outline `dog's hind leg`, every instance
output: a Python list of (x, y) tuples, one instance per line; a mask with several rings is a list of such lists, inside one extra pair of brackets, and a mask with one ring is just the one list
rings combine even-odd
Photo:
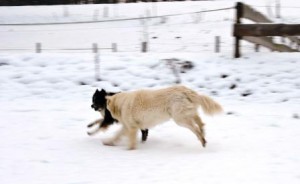
[(198, 126), (201, 136), (202, 144), (204, 143), (204, 145), (206, 144), (205, 135), (204, 124), (200, 117), (197, 115), (195, 115), (193, 119), (194, 121)]
[(207, 146), (206, 145), (206, 141), (200, 130), (197, 125), (197, 124), (194, 123), (192, 118), (187, 118), (186, 116), (186, 119), (181, 118), (177, 119), (174, 119), (175, 122), (180, 126), (182, 126), (189, 129), (190, 130), (195, 134), (202, 144), (203, 147)]
[(141, 128), (142, 138), (142, 142), (145, 142), (147, 140), (148, 134), (148, 129), (142, 130)]

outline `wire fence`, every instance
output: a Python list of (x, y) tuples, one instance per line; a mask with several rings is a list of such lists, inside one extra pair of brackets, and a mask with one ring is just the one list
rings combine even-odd
[[(73, 32), (74, 28), (55, 26), (59, 25), (63, 26), (68, 25), (80, 25), (75, 28), (77, 31), (100, 30), (107, 31), (107, 29), (113, 29), (117, 30), (122, 29), (131, 29), (136, 28), (136, 30), (144, 30), (146, 19), (148, 23), (148, 29), (153, 28), (168, 29), (172, 26), (180, 26), (198, 23), (208, 23), (211, 21), (203, 21), (192, 20), (181, 22), (176, 21), (170, 23), (165, 20), (163, 21), (158, 19), (163, 19), (167, 17), (192, 16), (196, 14), (224, 11), (229, 11), (234, 9), (234, 7), (224, 7), (226, 8), (221, 8), (189, 12), (168, 14), (154, 16), (150, 16), (126, 18), (103, 20), (78, 21), (68, 22), (60, 22), (28, 23), (4, 23), (0, 24), (1, 27), (8, 27), (5, 29), (0, 30), (0, 33), (15, 33), (22, 32), (20, 33), (41, 32), (60, 32), (67, 31)], [(113, 46), (99, 48), (99, 51), (122, 52), (139, 52), (143, 51), (168, 52), (177, 51), (182, 48), (195, 48), (191, 50), (200, 51), (203, 46), (203, 43), (196, 44), (194, 43), (188, 45), (182, 41), (180, 36), (176, 37), (173, 37), (171, 42), (161, 41), (163, 40), (157, 41), (155, 36), (152, 38), (148, 34), (148, 41), (152, 40), (151, 43), (146, 43), (148, 48), (144, 48), (143, 43), (146, 41), (141, 41), (137, 45), (136, 41), (127, 45), (123, 42), (117, 43), (112, 43)], [(32, 51), (38, 53), (45, 52), (68, 53), (72, 52), (75, 53), (89, 53), (93, 52), (93, 47), (70, 48), (66, 47), (62, 48), (55, 47), (47, 48), (47, 43), (43, 43), (43, 47), (38, 48), (37, 44), (34, 46), (2, 48), (0, 46), (0, 51), (5, 52), (12, 52), (17, 51), (28, 52)], [(124, 24), (120, 25), (108, 24), (103, 25), (101, 23), (122, 22), (126, 21), (141, 21), (137, 24)], [(213, 51), (214, 46), (213, 36), (210, 44)], [(95, 24), (89, 27), (80, 26), (84, 24)], [(150, 21), (156, 19), (160, 20), (150, 25)], [(163, 46), (168, 46), (169, 49), (159, 48)], [(57, 27), (49, 29), (52, 25)], [(98, 26), (99, 22), (102, 26)], [(9, 28), (13, 26), (13, 30)], [(136, 36), (140, 38), (140, 35)], [(204, 47), (207, 47), (207, 43)], [(187, 49), (186, 49), (186, 51), (191, 51)], [(33, 27), (33, 29), (28, 27)]]
[[(107, 31), (107, 29), (112, 29), (116, 30), (123, 29), (132, 29), (134, 28), (142, 30), (145, 26), (145, 20), (148, 20), (148, 29), (154, 29), (158, 28), (163, 29), (169, 29), (173, 26), (180, 26), (179, 30), (186, 26), (194, 24), (201, 24), (231, 21), (233, 21), (233, 14), (227, 14), (232, 17), (228, 18), (216, 17), (220, 20), (205, 20), (202, 18), (199, 22), (198, 17), (194, 16), (194, 20), (186, 20), (182, 22), (175, 21), (166, 23), (161, 20), (167, 17), (192, 16), (210, 12), (213, 17), (215, 12), (226, 11), (233, 11), (236, 7), (226, 7), (224, 8), (220, 8), (205, 10), (180, 13), (167, 14), (155, 16), (134, 17), (128, 18), (109, 19), (101, 20), (93, 20), (94, 16), (86, 16), (92, 20), (86, 21), (58, 22), (25, 23), (1, 23), (0, 26), (7, 29), (0, 30), (0, 33), (21, 32), (28, 33), (33, 32), (73, 32), (74, 28), (68, 27), (62, 27), (66, 25), (80, 25), (75, 28), (77, 31), (100, 30)], [(148, 36), (148, 47), (147, 51), (154, 52), (169, 52), (181, 50), (185, 52), (196, 52), (207, 51), (216, 52), (216, 50), (223, 51), (232, 51), (232, 43), (225, 43), (221, 41), (217, 45), (215, 36), (210, 34), (211, 38), (204, 41), (195, 42), (196, 40), (192, 42), (187, 42), (180, 37), (173, 37), (173, 40), (169, 42), (162, 39), (158, 39), (154, 36), (150, 37)], [(93, 47), (80, 47), (76, 48), (76, 46), (72, 48), (67, 46), (64, 48), (55, 47), (49, 48), (43, 42), (43, 46), (39, 52), (32, 42), (32, 46), (3, 48), (0, 47), (0, 51), (5, 52), (38, 52), (36, 53), (45, 52), (68, 53), (93, 53)], [(123, 42), (116, 42), (114, 46), (99, 48), (99, 51), (118, 52), (142, 52), (142, 39), (140, 43), (134, 42), (127, 45)], [(140, 24), (124, 24), (120, 25), (112, 24), (102, 24), (100, 23), (123, 22), (127, 21), (140, 21)], [(150, 24), (149, 21), (157, 19), (163, 22)], [(86, 24), (93, 25), (88, 27), (80, 26)], [(250, 48), (250, 46), (245, 43), (245, 48)], [(207, 33), (201, 32), (202, 35)], [(260, 6), (264, 8), (268, 6)], [(281, 7), (285, 9), (289, 7)], [(49, 29), (53, 24), (53, 28)], [(13, 30), (9, 28), (13, 26)], [(231, 35), (227, 35), (227, 37), (231, 37)], [(219, 50), (215, 48), (219, 46)], [(140, 38), (140, 35), (136, 36)], [(161, 48), (165, 46), (167, 48)], [(62, 25), (58, 26), (55, 25)]]
[[(271, 5), (273, 6), (261, 5), (252, 5), (252, 7), (258, 7), (262, 8), (260, 7), (265, 8), (277, 8), (277, 6)], [(280, 6), (281, 8), (286, 9), (300, 9), (300, 7), (296, 7), (286, 6)]]
[[(80, 28), (76, 27), (76, 31), (85, 30), (98, 30), (117, 29), (124, 29), (137, 28), (141, 28), (145, 25), (141, 24), (140, 25), (136, 25), (126, 26), (119, 25), (113, 26), (113, 25), (97, 27), (84, 27)], [(40, 32), (59, 31), (74, 31), (74, 28), (60, 28), (50, 29), (46, 29), (39, 27), (39, 29), (29, 29), (23, 30), (17, 29), (12, 31), (17, 32)], [(203, 20), (200, 22), (195, 20), (193, 21), (177, 23), (168, 23), (165, 25), (172, 26), (181, 26), (186, 25), (211, 23), (224, 22), (224, 20)], [(162, 23), (160, 24), (152, 24), (149, 26), (154, 27), (160, 27), (164, 24)], [(0, 34), (2, 32), (11, 32), (11, 30), (0, 30)], [(26, 26), (25, 24), (21, 26)], [(230, 21), (232, 20), (234, 19), (230, 19)], [(63, 25), (65, 24), (60, 24)], [(7, 26), (9, 25), (4, 25)], [(1, 23), (0, 25), (1, 27)]]
[(117, 22), (129, 21), (140, 20), (144, 20), (155, 19), (159, 18), (170, 17), (179, 16), (196, 14), (203, 13), (214, 12), (218, 11), (231, 10), (235, 8), (233, 7), (229, 7), (225, 8), (216, 9), (197, 11), (193, 12), (181, 13), (173, 14), (169, 14), (154, 16), (137, 17), (129, 18), (114, 19), (104, 20), (95, 20), (87, 21), (61, 22), (33, 23), (1, 23), (0, 26), (34, 26), (53, 25), (59, 25), (78, 24), (89, 24), (98, 23)]
[[(145, 51), (148, 52), (164, 53), (171, 52), (181, 50), (185, 47), (184, 51), (187, 52), (197, 52), (205, 50), (209, 51), (214, 52), (215, 44), (217, 44), (212, 42), (208, 43), (200, 44), (192, 43), (184, 44), (157, 42), (159, 43), (148, 43), (148, 49)], [(16, 51), (21, 52), (44, 53), (95, 53), (94, 48), (90, 47), (75, 48), (53, 48), (55, 47), (50, 48), (44, 47), (42, 43), (39, 47), (36, 43), (36, 46), (32, 46), (31, 48), (26, 47), (22, 48), (21, 47), (17, 48), (0, 48), (0, 52), (12, 52)], [(101, 47), (97, 48), (99, 52), (142, 52), (143, 48), (142, 42), (141, 44), (119, 44), (115, 43), (115, 47)], [(161, 47), (166, 47), (168, 48), (163, 48)], [(223, 49), (225, 48), (224, 46)]]

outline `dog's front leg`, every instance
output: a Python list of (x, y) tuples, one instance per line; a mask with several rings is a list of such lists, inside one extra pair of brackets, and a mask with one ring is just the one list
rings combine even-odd
[(95, 134), (101, 130), (101, 126), (100, 128), (101, 123), (103, 120), (104, 119), (99, 119), (97, 120), (96, 120), (88, 125), (88, 128), (90, 128), (95, 125), (98, 124), (99, 124), (99, 127), (93, 131), (91, 131), (87, 132), (89, 136), (91, 136)]
[(121, 138), (126, 132), (126, 128), (123, 126), (122, 127), (117, 133), (114, 137), (108, 140), (103, 141), (103, 144), (109, 146), (115, 146), (115, 145)]
[(90, 128), (97, 124), (99, 124), (104, 120), (101, 118), (99, 119), (98, 119), (94, 121), (87, 125), (88, 128)]
[(131, 126), (128, 130), (128, 133), (127, 131), (129, 140), (128, 150), (132, 150), (136, 149), (137, 141), (137, 136), (138, 128), (132, 127)]

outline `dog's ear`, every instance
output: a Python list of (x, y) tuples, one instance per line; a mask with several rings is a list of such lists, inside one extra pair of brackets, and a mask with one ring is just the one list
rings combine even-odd
[(100, 93), (106, 95), (106, 91), (103, 89), (101, 89)]

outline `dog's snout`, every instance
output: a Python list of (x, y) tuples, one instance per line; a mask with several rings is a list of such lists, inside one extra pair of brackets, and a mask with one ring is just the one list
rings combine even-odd
[(92, 104), (91, 107), (92, 108), (96, 111), (98, 111), (100, 107), (94, 104)]

